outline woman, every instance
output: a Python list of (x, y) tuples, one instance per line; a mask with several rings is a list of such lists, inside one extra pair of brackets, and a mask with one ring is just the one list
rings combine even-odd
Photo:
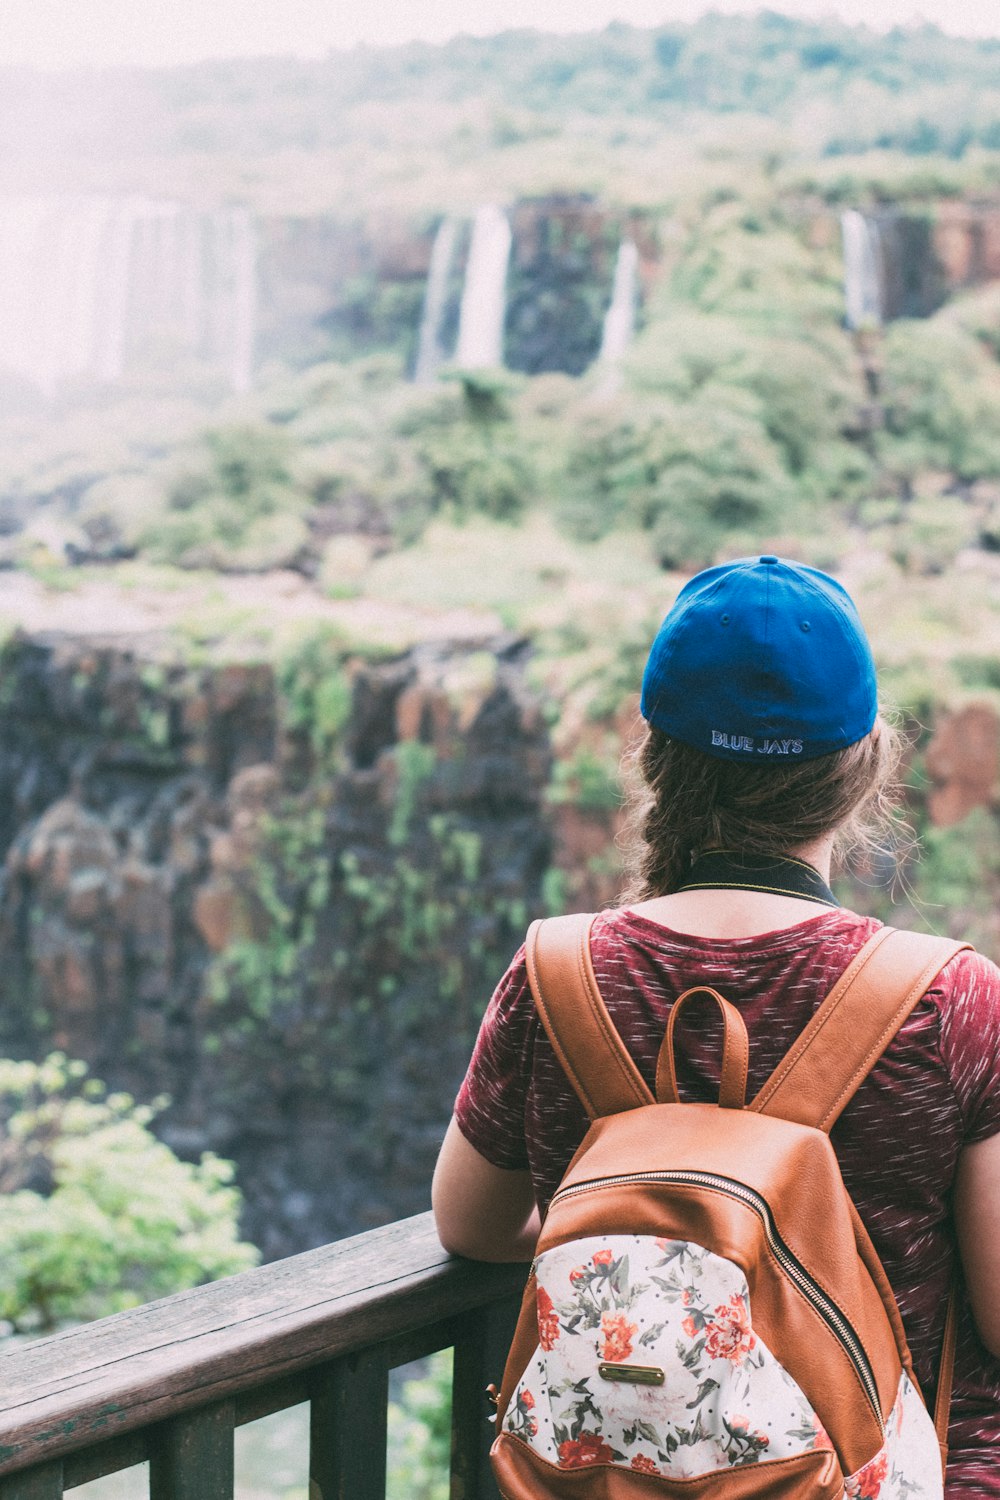
[[(853, 603), (833, 578), (801, 565), (766, 556), (709, 569), (686, 584), (654, 642), (643, 680), (642, 712), (649, 729), (638, 760), (647, 795), (631, 901), (597, 919), (591, 936), (595, 973), (613, 1021), (650, 1086), (671, 1002), (693, 983), (710, 985), (740, 1008), (751, 1042), (748, 1098), (759, 1089), (878, 922), (839, 908), (829, 886), (832, 856), (884, 836), (898, 754), (892, 730), (878, 717), (873, 659)], [(951, 1421), (947, 1500), (1000, 1496), (1000, 970), (968, 950), (951, 961), (903, 1026), (830, 1134), (844, 1177), (894, 1287), (923, 1394), (931, 1406), (957, 1237), (964, 1277)], [(588, 1125), (584, 1112), (559, 1066), (533, 1008), (522, 950), (504, 976), (487, 1011), (435, 1172), (434, 1209), (442, 1243), (452, 1252), (491, 1261), (530, 1259), (545, 1209)], [(714, 1100), (718, 1086), (718, 1045), (704, 1011), (678, 1025), (682, 1098)]]

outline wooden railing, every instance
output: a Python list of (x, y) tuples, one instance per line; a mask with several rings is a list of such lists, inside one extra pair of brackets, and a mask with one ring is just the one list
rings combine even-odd
[(497, 1495), (489, 1471), (486, 1385), (499, 1379), (526, 1267), (490, 1266), (449, 1258), (440, 1247), (429, 1215), (423, 1215), (0, 1353), (0, 1500), (59, 1500), (66, 1490), (106, 1474), (149, 1461), (149, 1500), (232, 1500), (235, 1427), (307, 1400), (310, 1404), (309, 1500), (383, 1500), (386, 1490), (386, 1434), (389, 1369), (454, 1346), (451, 1500), (490, 1500)]

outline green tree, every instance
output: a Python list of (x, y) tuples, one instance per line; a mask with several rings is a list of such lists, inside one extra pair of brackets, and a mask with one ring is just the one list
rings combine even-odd
[(446, 1350), (431, 1356), (422, 1375), (405, 1381), (398, 1401), (391, 1401), (388, 1410), (389, 1454), (387, 1494), (396, 1500), (447, 1500), (449, 1489), (452, 1351)]
[(197, 1163), (181, 1162), (149, 1129), (157, 1108), (137, 1105), (128, 1094), (108, 1094), (103, 1084), (89, 1077), (86, 1065), (55, 1052), (40, 1064), (0, 1060), (0, 1315), (18, 1332), (46, 1332), (61, 1323), (98, 1317), (251, 1267), (257, 1260), (256, 1248), (238, 1239), (239, 1192), (232, 1184), (232, 1166), (208, 1153)]

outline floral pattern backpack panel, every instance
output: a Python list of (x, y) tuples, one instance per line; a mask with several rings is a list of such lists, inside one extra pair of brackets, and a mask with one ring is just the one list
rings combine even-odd
[[(762, 1494), (769, 1464), (819, 1450), (832, 1451), (833, 1445), (808, 1398), (753, 1329), (748, 1284), (739, 1266), (689, 1241), (631, 1235), (604, 1235), (578, 1239), (541, 1253), (536, 1266), (538, 1345), (514, 1392), (503, 1422), (503, 1432), (527, 1445), (538, 1458), (560, 1471), (605, 1464), (639, 1474), (678, 1481), (760, 1465)], [(941, 1500), (940, 1464), (934, 1428), (917, 1393), (904, 1374), (881, 1452), (854, 1475), (843, 1477), (845, 1500)]]

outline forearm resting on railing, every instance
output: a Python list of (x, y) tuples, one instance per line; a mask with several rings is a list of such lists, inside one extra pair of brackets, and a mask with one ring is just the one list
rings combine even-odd
[(435, 1219), (442, 1246), (456, 1254), (488, 1262), (531, 1261), (540, 1228), (528, 1171), (508, 1171), (492, 1165), (466, 1140), (453, 1118), (445, 1136), (434, 1175), (432, 1199)]

